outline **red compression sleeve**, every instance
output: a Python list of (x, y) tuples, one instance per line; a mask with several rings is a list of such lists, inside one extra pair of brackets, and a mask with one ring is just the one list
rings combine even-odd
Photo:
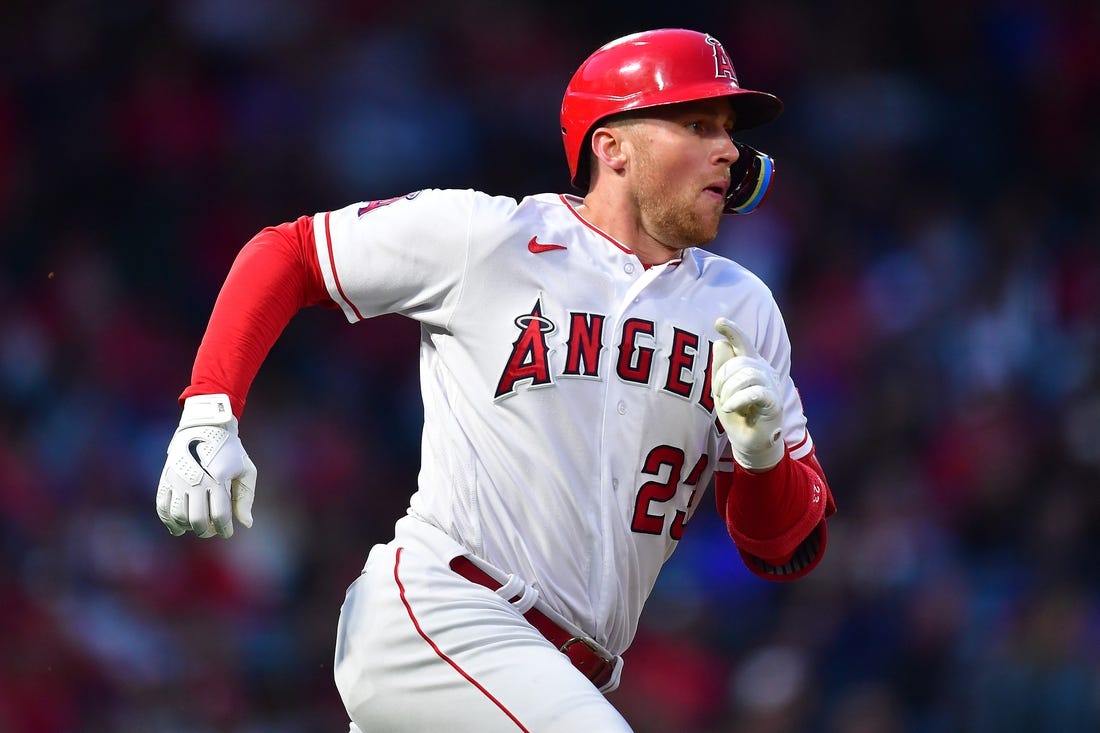
[(737, 466), (733, 473), (718, 473), (715, 477), (715, 490), (718, 509), (746, 565), (756, 574), (771, 580), (792, 580), (805, 575), (821, 561), (826, 543), (825, 518), (835, 513), (836, 507), (823, 470), (812, 451), (807, 457), (796, 460), (787, 455), (771, 470), (756, 474)]
[(335, 306), (325, 287), (315, 249), (312, 217), (302, 216), (297, 221), (266, 228), (255, 235), (239, 252), (218, 295), (192, 370), (191, 384), (181, 393), (180, 402), (191, 395), (222, 393), (229, 395), (234, 415), (240, 418), (252, 382), (267, 354), (297, 311), (309, 305)]

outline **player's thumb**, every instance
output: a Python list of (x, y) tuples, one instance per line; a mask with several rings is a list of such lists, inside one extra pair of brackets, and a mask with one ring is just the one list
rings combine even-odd
[(238, 482), (234, 484), (233, 513), (236, 518), (244, 527), (249, 528), (253, 525), (252, 508), (254, 496), (254, 488)]
[(245, 528), (250, 528), (253, 524), (252, 508), (255, 492), (257, 470), (250, 458), (244, 457), (245, 466), (244, 470), (238, 478), (234, 480), (232, 489), (233, 511), (236, 518)]
[(720, 368), (734, 356), (733, 349), (725, 339), (713, 342), (712, 351), (711, 368), (712, 374), (716, 374)]
[(756, 351), (746, 334), (732, 321), (723, 317), (719, 317), (715, 324), (716, 330), (726, 339), (725, 343), (727, 343), (732, 350), (732, 355), (737, 356), (756, 356)]

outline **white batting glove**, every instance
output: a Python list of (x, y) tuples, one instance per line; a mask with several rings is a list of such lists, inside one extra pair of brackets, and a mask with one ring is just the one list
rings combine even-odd
[(734, 458), (745, 469), (758, 472), (766, 471), (778, 464), (785, 454), (785, 446), (782, 437), (783, 406), (781, 400), (777, 375), (774, 369), (756, 350), (750, 340), (738, 326), (726, 318), (719, 318), (715, 325), (717, 331), (726, 338), (714, 343), (712, 365), (712, 391), (718, 416), (729, 437)]
[(161, 475), (156, 501), (157, 514), (173, 535), (178, 536), (192, 529), (201, 539), (219, 535), (227, 539), (233, 535), (234, 517), (246, 527), (253, 525), (251, 512), (257, 475), (256, 467), (248, 457), (238, 436), (238, 423), (231, 410), (228, 396), (224, 394), (191, 396), (185, 400), (180, 423), (167, 449), (166, 463)]

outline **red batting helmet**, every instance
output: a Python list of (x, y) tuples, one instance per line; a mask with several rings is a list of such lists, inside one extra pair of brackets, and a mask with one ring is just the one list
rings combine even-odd
[(582, 188), (587, 186), (588, 170), (583, 163), (588, 136), (602, 119), (624, 111), (695, 100), (727, 96), (732, 102), (736, 116), (735, 129), (746, 129), (774, 120), (782, 111), (782, 102), (772, 94), (740, 88), (732, 62), (721, 44), (710, 35), (683, 29), (660, 29), (625, 36), (603, 46), (586, 59), (574, 74), (566, 89), (561, 109), (561, 128), (572, 184)]

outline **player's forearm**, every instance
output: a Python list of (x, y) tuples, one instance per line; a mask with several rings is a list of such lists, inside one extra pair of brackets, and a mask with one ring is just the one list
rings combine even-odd
[(730, 534), (751, 569), (758, 574), (771, 579), (790, 579), (804, 575), (820, 561), (825, 545), (824, 519), (836, 510), (822, 467), (812, 454), (796, 461), (787, 455), (771, 470), (761, 473), (748, 472), (738, 466), (732, 475), (727, 475), (716, 482), (716, 495), (719, 511), (725, 520)]
[(229, 395), (234, 414), (239, 418), (243, 411), (249, 389), (262, 363), (294, 314), (307, 305), (330, 303), (317, 262), (313, 240), (312, 219), (303, 217), (294, 222), (264, 229), (252, 238), (239, 253), (219, 293), (193, 366), (191, 383), (180, 396), (181, 400), (196, 394), (224, 393)]

